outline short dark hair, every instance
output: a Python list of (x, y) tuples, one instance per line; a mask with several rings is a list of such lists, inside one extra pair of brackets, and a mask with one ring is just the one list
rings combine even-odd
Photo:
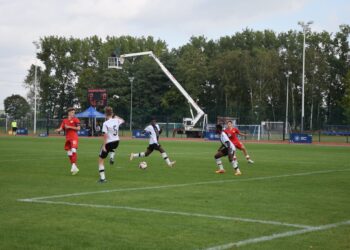
[(75, 112), (75, 108), (73, 107), (69, 107), (67, 110), (67, 112), (73, 111), (74, 110)]
[(221, 124), (217, 124), (216, 126), (216, 130), (220, 130), (221, 131), (223, 127), (222, 126)]

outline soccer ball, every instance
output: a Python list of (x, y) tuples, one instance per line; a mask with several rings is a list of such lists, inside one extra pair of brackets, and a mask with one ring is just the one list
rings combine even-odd
[(146, 169), (147, 167), (147, 163), (144, 161), (143, 161), (139, 163), (139, 168), (142, 169)]

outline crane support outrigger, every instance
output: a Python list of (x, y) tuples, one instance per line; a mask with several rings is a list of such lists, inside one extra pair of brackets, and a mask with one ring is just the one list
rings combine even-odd
[[(206, 128), (207, 122), (207, 116), (204, 112), (192, 98), (182, 86), (169, 71), (154, 54), (152, 51), (147, 51), (143, 52), (131, 53), (121, 55), (118, 57), (108, 57), (108, 68), (122, 69), (121, 65), (124, 63), (125, 58), (143, 56), (147, 55), (154, 59), (159, 66), (166, 75), (170, 80), (177, 88), (186, 99), (190, 105), (191, 118), (183, 118), (183, 123), (185, 132), (188, 137), (201, 137)], [(203, 123), (201, 128), (195, 127), (203, 116)], [(193, 114), (192, 106), (196, 111), (196, 115)]]

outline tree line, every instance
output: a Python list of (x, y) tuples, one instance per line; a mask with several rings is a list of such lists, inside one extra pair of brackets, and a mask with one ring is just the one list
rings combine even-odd
[[(61, 118), (68, 106), (79, 106), (82, 110), (88, 107), (87, 89), (106, 89), (108, 93), (108, 104), (114, 108), (117, 114), (128, 120), (130, 113), (131, 83), (129, 77), (133, 77), (133, 119), (136, 124), (144, 122), (147, 116), (156, 115), (172, 122), (181, 122), (183, 117), (189, 117), (189, 107), (186, 100), (150, 57), (139, 57), (132, 59), (126, 59), (122, 70), (108, 69), (107, 59), (116, 51), (122, 54), (146, 51), (152, 51), (162, 62), (182, 85), (208, 116), (210, 122), (215, 122), (217, 116), (230, 116), (238, 118), (238, 124), (258, 124), (262, 121), (284, 121), (286, 114), (287, 72), (291, 72), (289, 79), (289, 121), (293, 129), (298, 129), (301, 124), (303, 31), (292, 31), (277, 33), (271, 30), (257, 31), (246, 29), (231, 36), (222, 37), (217, 40), (209, 40), (202, 36), (191, 37), (188, 43), (178, 48), (170, 49), (165, 41), (150, 37), (112, 36), (102, 39), (96, 36), (82, 39), (51, 36), (40, 38), (40, 48), (36, 55), (44, 67), (38, 67), (38, 112), (42, 117)], [(350, 25), (341, 25), (336, 33), (322, 32), (310, 32), (306, 34), (305, 73), (305, 129), (318, 129), (328, 124), (350, 124), (350, 54), (349, 43)], [(35, 66), (31, 65), (24, 83), (28, 89), (28, 98), (30, 105), (34, 103), (34, 84)], [(116, 95), (120, 96), (119, 100), (112, 97)]]

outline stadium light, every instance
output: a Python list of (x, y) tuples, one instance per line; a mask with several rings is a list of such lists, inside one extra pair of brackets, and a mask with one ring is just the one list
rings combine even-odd
[(302, 76), (302, 105), (301, 124), (301, 132), (305, 131), (304, 130), (304, 104), (305, 94), (304, 90), (305, 76), (305, 40), (306, 32), (310, 31), (311, 30), (310, 25), (313, 24), (313, 21), (310, 21), (305, 24), (304, 22), (300, 21), (297, 23), (302, 27), (303, 31), (303, 57)]
[(285, 75), (287, 79), (286, 92), (286, 112), (285, 129), (285, 137), (288, 133), (288, 107), (289, 101), (288, 103), (289, 99), (289, 78), (291, 74), (292, 76), (292, 72), (291, 71), (287, 71), (286, 73), (285, 71)]
[(130, 84), (131, 88), (130, 86), (131, 94), (130, 109), (130, 130), (132, 133), (132, 119), (133, 109), (132, 111), (133, 105), (133, 85), (134, 77), (129, 77), (130, 82), (131, 86)]
[[(36, 134), (37, 112), (37, 57), (36, 59), (35, 66), (34, 83), (34, 116), (33, 133)], [(33, 43), (36, 49), (36, 53), (40, 47), (37, 41), (34, 41)]]

